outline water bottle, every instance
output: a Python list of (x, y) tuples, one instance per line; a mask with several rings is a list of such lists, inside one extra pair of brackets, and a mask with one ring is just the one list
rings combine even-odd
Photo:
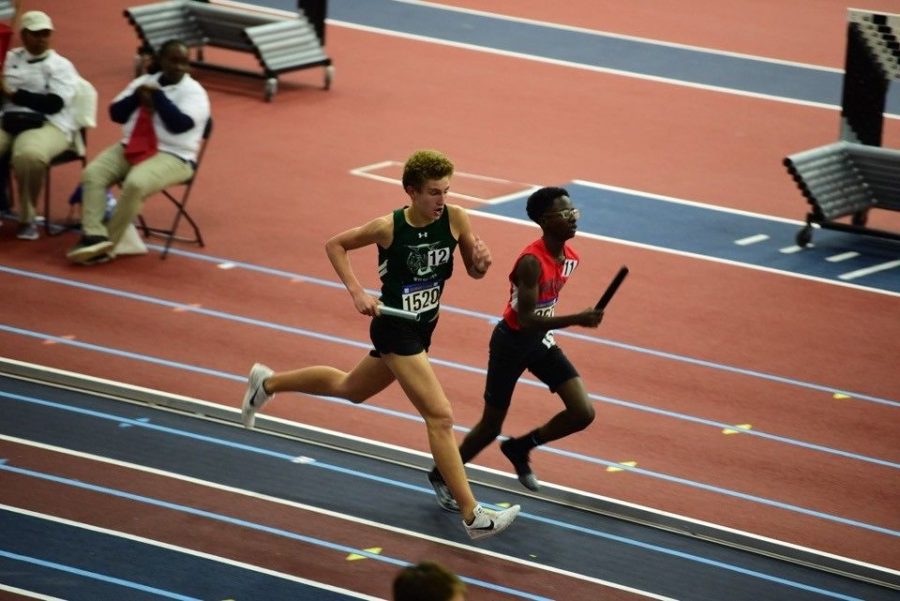
[(106, 209), (104, 215), (104, 222), (109, 221), (117, 203), (117, 199), (113, 194), (111, 189), (107, 189), (106, 198)]

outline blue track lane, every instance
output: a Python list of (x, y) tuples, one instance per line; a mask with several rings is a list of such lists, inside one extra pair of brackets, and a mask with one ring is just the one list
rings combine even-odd
[[(136, 405), (0, 378), (0, 387), (24, 392), (0, 404), (0, 434), (101, 456), (316, 507), (399, 528), (415, 525), (428, 535), (458, 541), (462, 536), (457, 520), (437, 510), (422, 472), (369, 458)], [(891, 598), (890, 591), (666, 531), (621, 521), (505, 491), (486, 490), (476, 485), (478, 497), (524, 503), (525, 508), (514, 530), (481, 546), (497, 553), (681, 599), (719, 601), (724, 590), (733, 601), (764, 599), (818, 600), (827, 599), (878, 601)], [(342, 599), (328, 596), (305, 597), (301, 587), (292, 595), (258, 595), (259, 587), (296, 586), (294, 582), (153, 545), (15, 513), (12, 520), (0, 512), (0, 581), (30, 589), (29, 578), (39, 579), (55, 572), (62, 581), (81, 580), (88, 586), (122, 586), (119, 596), (62, 597), (78, 599), (143, 599), (144, 587), (174, 595), (155, 598), (201, 599)], [(77, 481), (54, 473), (37, 471), (13, 461), (1, 461), (0, 480), (7, 473), (95, 494), (133, 503), (137, 513), (145, 507), (161, 508), (204, 521), (261, 531), (284, 540), (299, 553), (314, 547), (334, 552), (336, 558), (357, 550), (327, 540), (327, 530), (305, 533), (282, 530), (233, 516), (169, 502), (161, 492), (158, 499), (119, 489), (101, 475)], [(395, 564), (404, 560), (401, 548), (370, 559)], [(541, 598), (508, 585), (502, 590), (521, 599)], [(468, 578), (473, 587), (500, 590), (497, 585)], [(23, 570), (35, 574), (14, 582), (7, 579)], [(313, 462), (295, 463), (297, 456), (312, 458)], [(186, 578), (208, 572), (210, 579)]]
[[(452, 43), (492, 52), (509, 53), (531, 59), (554, 61), (574, 67), (614, 72), (626, 76), (652, 77), (675, 83), (761, 96), (776, 100), (840, 107), (843, 82), (843, 71), (670, 44), (588, 30), (520, 20), (435, 5), (394, 0), (331, 0), (328, 4), (328, 20), (333, 24), (375, 29), (390, 34), (414, 36), (437, 43)], [(666, 201), (635, 191), (622, 191), (602, 186), (569, 184), (574, 200), (585, 209), (579, 228), (586, 233), (663, 250), (679, 252), (900, 294), (900, 243), (832, 230), (814, 230), (813, 246), (801, 252), (787, 252), (803, 223), (718, 210), (714, 207)], [(490, 213), (523, 219), (521, 197), (483, 210)], [(891, 87), (885, 112), (900, 116), (900, 86)], [(290, 11), (296, 8), (294, 0), (253, 0), (253, 4)], [(761, 243), (738, 245), (735, 241), (760, 234), (768, 237)], [(889, 268), (862, 275), (852, 275), (856, 271), (887, 263)], [(854, 258), (838, 262), (825, 259), (847, 252), (858, 253)]]
[[(450, 7), (394, 0), (329, 0), (327, 18), (331, 24), (378, 29), (391, 33), (432, 39), (437, 42), (467, 45), (481, 49), (561, 62), (572, 66), (660, 79), (683, 84), (708, 87), (796, 102), (840, 106), (844, 71), (667, 43), (578, 28), (533, 22)], [(297, 0), (244, 0), (244, 3), (291, 12), (296, 10)], [(900, 116), (900, 86), (892, 86), (888, 94), (886, 112)]]
[[(477, 14), (449, 8), (390, 0), (330, 0), (328, 18), (334, 23), (380, 29), (395, 33), (433, 38), (437, 41), (468, 45), (483, 49), (561, 62), (574, 66), (656, 78), (698, 86), (705, 86), (793, 101), (840, 106), (844, 72), (830, 69), (743, 56), (549, 24), (521, 21), (485, 14)], [(895, 85), (888, 97), (886, 112), (900, 114), (900, 93)]]
[[(900, 294), (900, 244), (871, 237), (829, 230), (815, 230), (812, 246), (797, 252), (783, 252), (795, 245), (795, 236), (803, 223), (727, 210), (720, 208), (587, 183), (563, 184), (583, 212), (578, 224), (580, 233), (644, 246), (832, 281), (851, 283), (858, 286)], [(525, 195), (495, 204), (478, 207), (478, 211), (528, 221), (524, 211)], [(878, 265), (894, 265), (890, 268), (847, 279), (847, 274)], [(836, 262), (826, 259), (848, 252), (859, 253), (853, 258)], [(744, 245), (737, 242), (761, 234), (768, 238)]]
[(342, 594), (309, 584), (271, 575), (237, 565), (233, 565), (103, 532), (0, 509), (0, 573), (5, 584), (69, 600), (145, 600), (169, 599), (181, 601), (201, 601), (205, 599), (288, 599), (302, 601), (349, 601), (361, 597)]

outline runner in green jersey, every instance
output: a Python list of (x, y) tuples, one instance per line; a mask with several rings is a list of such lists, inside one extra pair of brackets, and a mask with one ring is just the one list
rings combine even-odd
[[(454, 164), (438, 151), (422, 150), (413, 154), (404, 165), (402, 185), (411, 202), (405, 207), (334, 236), (326, 244), (326, 251), (335, 271), (351, 295), (357, 312), (372, 317), (370, 336), (375, 348), (349, 372), (328, 366), (314, 366), (278, 373), (259, 363), (252, 367), (242, 405), (242, 422), (252, 429), (257, 411), (276, 393), (291, 391), (344, 398), (356, 403), (364, 402), (396, 380), (424, 420), (433, 459), (463, 517), (464, 529), (473, 540), (500, 533), (512, 523), (521, 508), (517, 505), (498, 512), (478, 504), (469, 486), (454, 435), (452, 408), (430, 364), (427, 353), (438, 318), (441, 292), (453, 271), (453, 256), (457, 245), (468, 275), (479, 280), (485, 275), (492, 261), (488, 247), (473, 232), (465, 209), (447, 203)], [(374, 244), (378, 247), (379, 274), (382, 279), (382, 296), (380, 300), (365, 292), (351, 266), (348, 252)], [(379, 314), (382, 306), (405, 310), (418, 317), (416, 321)]]

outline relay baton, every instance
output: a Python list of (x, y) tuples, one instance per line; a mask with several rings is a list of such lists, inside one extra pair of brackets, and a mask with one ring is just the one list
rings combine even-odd
[(627, 266), (622, 266), (612, 281), (609, 285), (596, 305), (594, 310), (603, 310), (609, 303), (623, 281), (628, 274), (629, 271)]
[(387, 306), (383, 305), (379, 305), (379, 314), (382, 315), (417, 321), (419, 320), (419, 315), (413, 312)]

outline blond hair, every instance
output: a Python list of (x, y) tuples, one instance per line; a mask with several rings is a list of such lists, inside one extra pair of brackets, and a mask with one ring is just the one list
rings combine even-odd
[(435, 150), (419, 150), (412, 154), (407, 160), (404, 166), (402, 181), (404, 189), (411, 186), (416, 190), (420, 190), (427, 180), (438, 180), (452, 175), (454, 171), (454, 165), (444, 154)]

